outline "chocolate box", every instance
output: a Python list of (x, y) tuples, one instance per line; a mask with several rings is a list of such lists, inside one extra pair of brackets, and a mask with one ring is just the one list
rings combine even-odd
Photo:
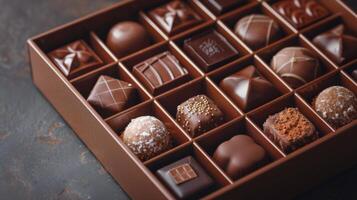
[[(191, 0), (185, 1), (202, 20), (180, 28), (169, 34), (150, 16), (149, 11), (170, 1), (134, 1), (126, 0), (59, 27), (38, 35), (28, 40), (28, 46), (32, 69), (33, 82), (73, 129), (106, 169), (128, 194), (132, 199), (175, 199), (176, 197), (156, 175), (157, 170), (186, 156), (192, 156), (214, 180), (214, 185), (195, 197), (206, 199), (289, 199), (357, 163), (357, 119), (340, 128), (334, 128), (316, 113), (311, 105), (314, 98), (324, 88), (334, 85), (342, 85), (357, 94), (357, 83), (351, 75), (357, 64), (356, 57), (339, 65), (312, 43), (312, 39), (317, 35), (339, 24), (343, 24), (352, 35), (357, 35), (357, 15), (339, 0), (315, 0), (329, 12), (303, 26), (295, 26), (275, 8), (277, 0), (261, 1), (251, 0), (222, 9), (213, 8), (207, 1)], [(289, 154), (285, 153), (263, 133), (263, 124), (267, 117), (284, 109), (286, 107), (297, 107), (303, 115), (313, 123), (320, 134), (320, 138)], [(270, 162), (262, 167), (237, 180), (232, 179), (212, 159), (214, 151), (219, 144), (240, 133), (247, 134), (266, 150), (270, 158)], [(172, 135), (174, 143), (173, 148), (146, 161), (139, 160), (123, 142), (120, 136), (131, 119), (144, 115), (152, 115), (164, 122)], [(258, 107), (243, 111), (219, 86), (220, 80), (249, 65), (254, 65), (262, 76), (271, 82), (279, 92), (278, 97)], [(314, 52), (321, 62), (322, 70), (318, 77), (297, 88), (292, 88), (270, 68), (270, 62), (273, 55), (281, 49), (288, 46), (302, 46)], [(176, 107), (185, 100), (199, 94), (204, 94), (212, 99), (224, 113), (224, 124), (193, 138), (175, 121)], [(107, 75), (130, 83), (138, 89), (138, 99), (128, 108), (115, 114), (104, 114), (92, 107), (86, 100), (99, 75)], [(188, 76), (183, 80), (174, 83), (151, 92), (133, 72), (133, 66), (144, 60), (164, 51), (170, 51), (188, 71)], [(184, 51), (184, 40), (207, 30), (213, 30), (222, 35), (238, 54), (206, 70), (201, 67)], [(236, 21), (251, 13), (270, 15), (279, 25), (283, 32), (281, 38), (262, 48), (253, 50), (240, 38), (234, 34), (234, 25)], [(118, 22), (126, 20), (136, 21), (143, 25), (150, 35), (152, 42), (150, 46), (126, 56), (118, 58), (106, 45), (106, 36), (110, 28)], [(93, 50), (100, 60), (99, 65), (92, 66), (71, 76), (65, 76), (47, 54), (77, 40), (82, 40)]]

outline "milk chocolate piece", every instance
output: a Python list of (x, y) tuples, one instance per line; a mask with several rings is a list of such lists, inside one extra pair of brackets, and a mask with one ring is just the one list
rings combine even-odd
[(218, 107), (211, 99), (204, 95), (197, 95), (187, 100), (178, 106), (177, 109), (176, 119), (179, 124), (193, 137), (203, 133), (212, 129), (222, 124), (224, 120), (224, 116), (222, 112)]
[(124, 21), (118, 23), (112, 27), (107, 36), (106, 43), (110, 50), (119, 58), (135, 52), (140, 50), (150, 45), (151, 43), (151, 39), (148, 32), (146, 30), (142, 25), (136, 22), (130, 21)]
[(164, 90), (166, 90), (189, 79), (188, 71), (183, 67), (181, 65), (174, 55), (173, 55), (168, 51), (161, 53), (150, 58), (136, 65), (133, 69), (133, 73), (137, 76), (140, 81), (142, 81), (152, 94), (158, 93), (160, 89), (163, 91), (163, 86), (165, 86)]
[(264, 133), (277, 145), (286, 153), (289, 153), (305, 145), (314, 141), (319, 137), (314, 125), (296, 108), (286, 108), (280, 112), (270, 116), (268, 118), (263, 125), (264, 129)]
[(342, 64), (347, 62), (357, 57), (357, 55), (355, 49), (354, 49), (357, 45), (357, 37), (350, 35), (346, 33), (344, 25), (339, 25), (327, 32), (321, 34), (317, 36), (313, 39), (313, 43), (325, 53), (330, 58), (335, 62), (338, 64)]
[(187, 29), (202, 21), (200, 16), (194, 11), (185, 3), (182, 1), (176, 0), (161, 6), (150, 11), (149, 14), (158, 25), (166, 32), (170, 35), (174, 34)]
[(213, 159), (231, 178), (236, 179), (240, 178), (257, 169), (268, 162), (269, 158), (266, 152), (262, 147), (255, 143), (253, 139), (246, 135), (237, 135), (226, 141), (218, 146), (213, 155)]
[(329, 11), (325, 8), (319, 3), (315, 0), (283, 0), (285, 1), (280, 1), (274, 4), (273, 8), (279, 13), (295, 27), (299, 29), (311, 24), (325, 17), (329, 14)]
[(238, 51), (228, 42), (226, 38), (216, 31), (214, 30), (210, 30), (196, 35), (192, 36), (194, 37), (189, 38), (184, 41), (184, 47), (183, 45), (184, 50), (195, 63), (206, 72), (211, 70), (219, 65), (229, 61), (233, 59), (234, 57), (238, 55)]
[(237, 72), (236, 73), (225, 78), (220, 82), (220, 86), (225, 92), (242, 110), (246, 111), (261, 105), (277, 97), (279, 94), (278, 90), (268, 81), (260, 75), (256, 68), (252, 65), (251, 65)]
[(104, 75), (100, 76), (87, 99), (88, 102), (99, 112), (104, 116), (108, 116), (122, 111), (127, 108), (135, 102), (137, 98), (137, 91), (135, 87), (131, 84), (111, 77)]
[(202, 0), (202, 1), (213, 13), (218, 15), (233, 9), (239, 5), (240, 5), (247, 1), (248, 0)]
[(280, 29), (279, 24), (269, 17), (265, 15), (257, 14), (253, 14), (242, 18), (236, 24), (234, 30), (235, 34), (244, 42), (250, 47), (254, 50), (264, 47), (268, 45), (282, 37), (282, 32)]
[(82, 40), (78, 40), (53, 51), (48, 54), (49, 57), (57, 66), (63, 73), (66, 77), (72, 78), (79, 75), (84, 73), (102, 64), (103, 64), (102, 60), (98, 57), (90, 47)]
[(175, 195), (180, 199), (184, 199), (196, 197), (201, 193), (210, 188), (213, 184), (213, 180), (197, 162), (192, 156), (187, 156), (187, 157), (166, 166), (158, 170), (157, 170), (156, 174)]
[(303, 47), (286, 47), (278, 52), (271, 61), (271, 66), (273, 70), (293, 88), (296, 88), (305, 84), (308, 82), (313, 80), (318, 77), (321, 70), (319, 61), (314, 53), (310, 50)]

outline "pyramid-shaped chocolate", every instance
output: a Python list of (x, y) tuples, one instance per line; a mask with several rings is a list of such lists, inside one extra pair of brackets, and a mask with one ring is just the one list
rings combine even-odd
[(106, 116), (120, 112), (129, 107), (136, 100), (137, 94), (136, 88), (131, 84), (114, 78), (107, 76), (103, 75), (100, 76), (87, 99), (87, 101), (103, 115)]
[(357, 56), (354, 49), (357, 45), (357, 37), (350, 35), (346, 34), (345, 28), (344, 25), (339, 25), (327, 32), (321, 34), (317, 36), (313, 39), (313, 43), (318, 47), (325, 53), (335, 62), (338, 64), (342, 64), (353, 59), (357, 57)]
[(256, 68), (252, 65), (251, 65), (227, 77), (220, 82), (220, 86), (225, 92), (242, 110), (246, 111), (252, 109), (265, 103), (273, 99), (279, 95), (279, 93), (272, 83), (260, 76)]

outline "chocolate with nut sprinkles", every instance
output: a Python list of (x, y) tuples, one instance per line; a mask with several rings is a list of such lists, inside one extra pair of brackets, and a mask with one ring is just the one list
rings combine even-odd
[(181, 126), (193, 137), (203, 133), (212, 129), (218, 126), (223, 123), (224, 119), (223, 113), (218, 107), (211, 99), (204, 95), (198, 95), (189, 99), (178, 106), (177, 109), (176, 119)]

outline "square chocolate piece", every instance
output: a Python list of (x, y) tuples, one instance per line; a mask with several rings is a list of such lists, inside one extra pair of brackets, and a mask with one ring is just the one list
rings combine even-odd
[(133, 67), (133, 72), (140, 81), (144, 83), (145, 87), (149, 90), (149, 92), (156, 95), (157, 94), (165, 91), (185, 82), (190, 79), (190, 77), (186, 68), (182, 67), (180, 63), (175, 56), (168, 51), (161, 53), (150, 58), (138, 64)]
[(219, 15), (225, 12), (233, 9), (238, 5), (243, 3), (247, 1), (248, 0), (202, 0), (203, 3), (215, 14)]
[(305, 145), (314, 141), (319, 137), (314, 125), (296, 108), (286, 108), (280, 112), (270, 116), (268, 118), (263, 125), (264, 129), (264, 133), (277, 145), (286, 153), (289, 153)]
[(189, 198), (194, 196), (207, 189), (213, 185), (213, 180), (197, 162), (192, 156), (187, 156), (187, 157), (166, 166), (156, 171), (157, 175), (169, 188), (178, 198), (183, 199)]
[(66, 77), (71, 78), (85, 73), (89, 71), (98, 66), (103, 64), (103, 62), (89, 46), (82, 40), (78, 40), (53, 51), (48, 54), (49, 57), (55, 64), (63, 73)]
[(137, 91), (135, 87), (130, 83), (125, 82), (105, 75), (101, 75), (98, 79), (89, 96), (87, 100), (96, 110), (104, 116), (109, 116), (116, 113), (120, 112), (127, 108), (137, 101)]
[(197, 24), (202, 21), (201, 17), (185, 3), (182, 1), (176, 0), (159, 7), (149, 11), (149, 14), (153, 19), (164, 31), (170, 35), (174, 34), (187, 29)]
[(296, 28), (300, 29), (317, 21), (325, 17), (329, 14), (329, 11), (325, 8), (319, 3), (315, 0), (283, 0), (285, 1), (280, 1), (274, 4), (273, 8), (287, 20)]
[(238, 51), (227, 41), (227, 39), (215, 30), (210, 30), (194, 36), (185, 40), (184, 42), (183, 49), (196, 64), (206, 72), (211, 70), (219, 65), (229, 61), (238, 55)]
[(187, 100), (181, 104), (177, 108), (176, 119), (179, 124), (193, 137), (203, 133), (212, 129), (220, 125), (224, 122), (224, 114), (219, 108), (211, 99), (204, 95), (197, 95)]

